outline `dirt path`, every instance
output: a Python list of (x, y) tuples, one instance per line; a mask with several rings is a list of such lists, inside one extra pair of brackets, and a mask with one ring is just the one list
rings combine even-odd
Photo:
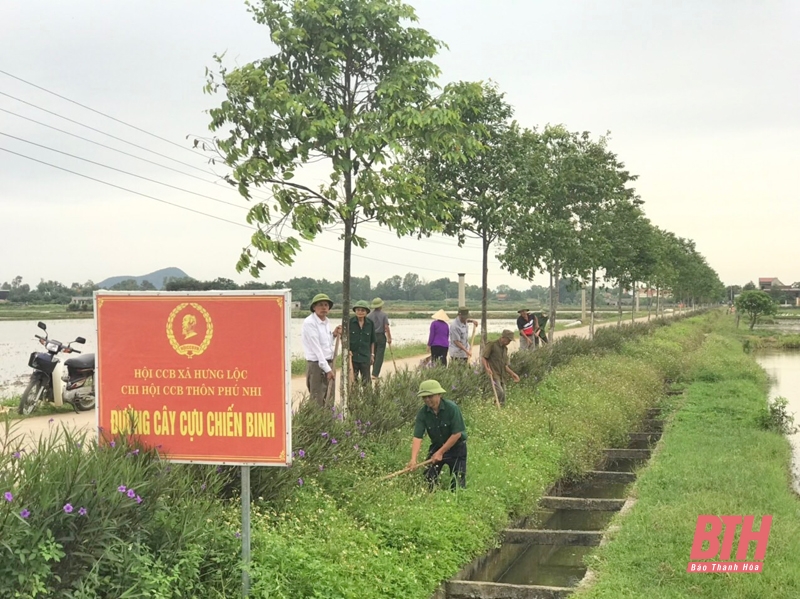
[[(65, 426), (71, 430), (85, 432), (93, 438), (95, 434), (96, 414), (94, 410), (77, 414), (70, 413), (28, 418), (23, 420), (13, 421), (12, 435), (25, 435), (27, 445), (34, 445), (41, 434), (48, 433), (56, 426)], [(306, 394), (305, 376), (295, 376), (291, 380), (293, 403), (293, 409), (296, 410), (302, 402)], [(557, 331), (553, 334), (556, 339), (569, 335), (587, 337), (589, 333), (589, 326), (583, 326)], [(415, 370), (425, 355), (395, 360), (397, 370), (410, 369)], [(388, 354), (383, 368), (382, 376), (386, 376), (395, 372), (395, 365)], [(514, 341), (509, 347), (510, 354), (518, 350), (519, 341)], [(596, 325), (596, 329), (606, 326), (614, 326), (617, 322), (607, 322)], [(336, 397), (338, 402), (340, 398), (339, 390), (337, 381)], [(641, 317), (635, 321), (646, 321), (648, 317)], [(473, 363), (477, 363), (477, 356), (473, 356)], [(5, 433), (0, 429), (0, 435)]]

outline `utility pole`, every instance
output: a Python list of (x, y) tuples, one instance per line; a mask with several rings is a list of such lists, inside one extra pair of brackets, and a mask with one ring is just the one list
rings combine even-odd
[(465, 281), (465, 273), (458, 273), (458, 295), (459, 307), (463, 307), (466, 306)]

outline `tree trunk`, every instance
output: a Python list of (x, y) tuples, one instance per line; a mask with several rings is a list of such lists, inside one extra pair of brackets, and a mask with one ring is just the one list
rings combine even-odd
[(660, 315), (660, 286), (655, 287), (657, 291), (656, 298), (656, 317), (658, 318)]
[(481, 356), (487, 342), (487, 318), (488, 284), (488, 254), (490, 243), (485, 234), (482, 238), (482, 295), (481, 318), (481, 351)]
[(620, 327), (622, 320), (622, 312), (623, 314), (622, 305), (623, 285), (620, 281), (618, 295), (618, 327)]
[[(354, 231), (353, 221), (352, 217), (343, 219), (344, 225), (344, 245), (343, 270), (341, 340), (342, 369), (340, 374), (341, 412), (345, 411), (347, 407), (348, 385), (350, 373), (349, 346), (349, 326), (350, 304), (352, 239)], [(337, 367), (334, 363), (334, 372)]]
[(595, 303), (596, 283), (596, 271), (594, 268), (592, 271), (591, 295), (590, 300), (590, 324), (589, 326), (590, 336), (593, 340), (594, 334)]
[(558, 302), (560, 275), (560, 270), (558, 261), (555, 261), (551, 271), (550, 311), (550, 324), (548, 332), (548, 341), (553, 342), (555, 327)]

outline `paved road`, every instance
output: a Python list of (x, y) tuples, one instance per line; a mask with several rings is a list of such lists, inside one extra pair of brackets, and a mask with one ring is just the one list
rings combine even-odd
[[(63, 425), (75, 431), (83, 431), (93, 437), (95, 433), (96, 415), (95, 410), (78, 414), (70, 413), (28, 418), (20, 421), (14, 421), (12, 434), (25, 436), (27, 445), (33, 445), (42, 433), (48, 433), (55, 426)], [(292, 377), (292, 387), (293, 403), (295, 410), (301, 404), (306, 392), (304, 376)], [(589, 326), (582, 326), (554, 332), (556, 339), (569, 335), (587, 337), (589, 333)], [(415, 369), (425, 355), (396, 360), (397, 369)], [(382, 372), (384, 376), (395, 372), (395, 366), (388, 355)], [(515, 340), (509, 347), (510, 352), (516, 351), (519, 343)], [(607, 322), (595, 326), (599, 328), (605, 326), (614, 326), (616, 322)], [(636, 321), (646, 321), (648, 317), (640, 317)], [(337, 402), (339, 398), (339, 390), (337, 385)], [(4, 431), (0, 429), (0, 435), (5, 435)], [(473, 357), (473, 361), (477, 361), (477, 357)]]

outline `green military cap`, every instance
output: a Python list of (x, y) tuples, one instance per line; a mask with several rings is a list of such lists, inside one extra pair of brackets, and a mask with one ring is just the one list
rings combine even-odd
[(461, 316), (469, 316), (470, 313), (468, 308), (466, 307), (459, 307), (458, 311), (458, 315)]
[(384, 301), (380, 298), (376, 298), (372, 300), (372, 308), (375, 309), (383, 307), (384, 303)]
[(334, 302), (329, 298), (328, 294), (320, 293), (313, 297), (310, 307), (311, 311), (313, 311), (315, 305), (320, 302), (327, 301), (329, 305), (329, 308), (333, 308)]
[(514, 335), (513, 331), (507, 329), (502, 331), (501, 337), (504, 338), (514, 341)]
[(439, 382), (431, 379), (432, 380), (426, 380), (421, 382), (419, 388), (418, 397), (425, 397), (438, 394), (443, 394), (446, 392), (441, 386)]
[(363, 300), (360, 300), (355, 303), (353, 307), (353, 312), (357, 308), (361, 308), (365, 309), (368, 313), (371, 311), (369, 306), (367, 302)]

